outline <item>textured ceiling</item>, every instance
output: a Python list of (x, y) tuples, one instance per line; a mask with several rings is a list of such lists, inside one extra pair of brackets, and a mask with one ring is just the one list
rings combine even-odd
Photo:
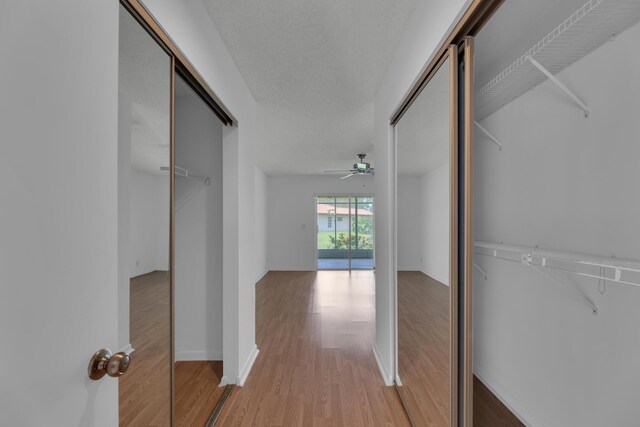
[(450, 142), (450, 99), (449, 86), (450, 82), (449, 65), (449, 59), (438, 69), (438, 71), (400, 120), (396, 126), (397, 171), (399, 175), (422, 175), (449, 162)]
[(298, 0), (265, 1), (261, 0), (202, 0), (258, 104), (258, 128), (260, 139), (257, 149), (257, 163), (267, 174), (317, 174), (326, 169), (343, 169), (353, 165), (356, 153), (364, 152), (375, 167), (373, 136), (373, 100), (410, 15), (414, 9), (416, 0), (360, 0), (338, 1)]

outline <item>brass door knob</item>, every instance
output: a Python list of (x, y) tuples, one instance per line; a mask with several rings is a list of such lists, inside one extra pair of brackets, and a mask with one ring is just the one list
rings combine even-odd
[(123, 375), (129, 367), (131, 359), (131, 357), (128, 353), (120, 352), (113, 355), (109, 349), (102, 349), (94, 354), (90, 361), (88, 369), (89, 378), (93, 380), (97, 380), (101, 378), (106, 374), (112, 377), (118, 377)]

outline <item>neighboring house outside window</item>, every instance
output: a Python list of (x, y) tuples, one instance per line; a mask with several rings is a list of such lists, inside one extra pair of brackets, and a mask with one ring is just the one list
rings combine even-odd
[(337, 221), (339, 222), (343, 221), (343, 217), (337, 217)]
[(331, 216), (328, 216), (327, 219), (328, 220), (327, 224), (328, 228), (331, 228), (332, 226), (332, 220)]

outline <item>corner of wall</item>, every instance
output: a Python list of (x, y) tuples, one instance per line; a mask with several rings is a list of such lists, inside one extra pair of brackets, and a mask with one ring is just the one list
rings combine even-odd
[(387, 367), (384, 363), (379, 351), (377, 344), (375, 344), (373, 348), (373, 353), (379, 369), (384, 381), (386, 386), (393, 386), (394, 382), (393, 380), (393, 376)]
[(255, 362), (258, 356), (259, 350), (255, 344), (249, 356), (245, 362), (237, 380), (237, 385), (242, 386), (244, 385)]

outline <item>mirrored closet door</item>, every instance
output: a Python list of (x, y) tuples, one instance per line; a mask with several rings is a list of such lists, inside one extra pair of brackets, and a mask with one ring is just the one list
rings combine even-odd
[(122, 0), (120, 8), (119, 61), (118, 209), (119, 227), (119, 339), (122, 352), (131, 354), (130, 368), (119, 379), (119, 410), (121, 426), (212, 426), (233, 386), (220, 387), (223, 375), (222, 240), (222, 156), (223, 128), (237, 123), (211, 89), (138, 0)]
[(132, 353), (131, 365), (126, 374), (119, 378), (119, 408), (120, 426), (137, 426), (146, 425), (171, 426), (171, 295), (170, 242), (171, 182), (168, 168), (171, 163), (171, 104), (172, 58), (124, 7), (120, 5), (119, 68), (119, 160), (118, 193), (119, 211), (119, 338), (122, 351)]
[(457, 46), (448, 50), (423, 87), (395, 126), (397, 189), (396, 223), (397, 232), (397, 390), (414, 426), (455, 426), (457, 413), (457, 308), (456, 239), (458, 223), (457, 216), (457, 92)]
[(220, 386), (223, 373), (223, 349), (222, 260), (223, 256), (222, 149), (223, 124), (209, 106), (178, 72), (175, 81), (175, 168), (174, 179), (175, 201), (174, 209), (175, 231), (174, 253), (175, 257), (174, 295), (175, 299), (175, 349), (174, 426), (204, 426), (211, 417), (226, 388)]

